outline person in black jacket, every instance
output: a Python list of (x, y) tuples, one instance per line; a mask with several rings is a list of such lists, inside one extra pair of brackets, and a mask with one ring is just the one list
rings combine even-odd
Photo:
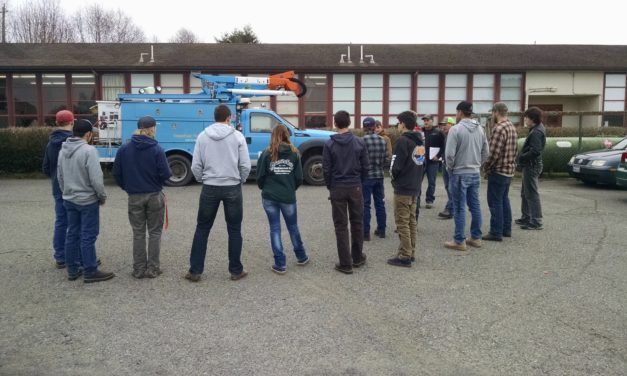
[[(425, 208), (429, 209), (432, 208), (435, 200), (436, 180), (438, 171), (441, 169), (441, 163), (444, 155), (445, 143), (446, 142), (444, 134), (437, 128), (433, 127), (433, 116), (428, 114), (422, 117), (424, 124), (423, 128), (426, 158), (426, 164), (424, 169), (424, 173), (427, 177), (428, 185), (426, 192), (426, 201)], [(416, 207), (419, 208), (420, 202), (420, 196)], [(431, 151), (438, 151), (431, 156)]]
[[(131, 141), (121, 146), (116, 155), (113, 168), (113, 174), (118, 185), (128, 193), (128, 213), (129, 221), (133, 230), (133, 278), (154, 278), (161, 273), (159, 256), (161, 235), (164, 224), (165, 204), (165, 196), (162, 191), (163, 185), (172, 175), (164, 151), (154, 138), (156, 130), (156, 120), (148, 115), (139, 119), (138, 124), (139, 134), (133, 135)], [(146, 230), (148, 230), (148, 255), (146, 251)]]
[(290, 140), (290, 133), (284, 125), (278, 125), (273, 129), (269, 147), (261, 154), (257, 168), (257, 185), (262, 191), (262, 204), (268, 218), (272, 251), (274, 255), (274, 265), (271, 266), (271, 270), (278, 274), (284, 274), (286, 270), (286, 260), (281, 239), (281, 225), (280, 218), (282, 213), (287, 227), (297, 260), (297, 265), (304, 266), (309, 262), (300, 234), (297, 221), (296, 191), (303, 181), (303, 174), (300, 156), (298, 150), (292, 144)]
[(541, 121), (542, 114), (542, 110), (536, 107), (531, 107), (524, 112), (524, 125), (531, 128), (518, 157), (518, 165), (522, 167), (522, 171), (523, 175), (522, 180), (521, 195), (522, 199), (521, 206), (522, 217), (515, 220), (515, 223), (521, 226), (521, 229), (530, 230), (539, 230), (543, 229), (541, 204), (538, 189), (538, 179), (543, 169), (542, 156), (546, 141), (546, 133), (545, 128)]
[(42, 166), (42, 170), (44, 174), (51, 178), (52, 193), (55, 203), (55, 221), (53, 239), (53, 245), (55, 265), (58, 269), (62, 269), (66, 267), (65, 252), (65, 245), (68, 223), (66, 211), (63, 204), (62, 192), (60, 191), (57, 175), (57, 169), (58, 157), (62, 144), (68, 138), (72, 136), (72, 129), (74, 121), (74, 117), (73, 113), (67, 110), (63, 110), (56, 113), (55, 121), (58, 128), (52, 131), (49, 136), (49, 141), (46, 147)]
[(420, 134), (413, 131), (417, 124), (415, 112), (405, 111), (397, 116), (399, 130), (402, 134), (395, 143), (393, 153), (390, 171), (394, 190), (394, 202), (395, 220), (400, 242), (398, 255), (387, 260), (388, 264), (396, 266), (410, 267), (415, 258), (417, 227), (416, 214), (417, 198), (422, 181), (426, 155), (423, 139)]
[[(366, 256), (363, 252), (363, 210), (362, 181), (367, 178), (369, 167), (369, 161), (367, 149), (364, 140), (355, 136), (348, 130), (351, 122), (348, 112), (340, 110), (334, 116), (334, 122), (338, 132), (325, 142), (323, 150), (323, 173), (326, 185), (330, 192), (330, 198), (332, 209), (332, 214), (335, 230), (339, 262), (335, 267), (337, 271), (347, 274), (353, 274), (353, 267), (359, 267), (365, 264)], [(347, 224), (350, 219), (350, 246)]]

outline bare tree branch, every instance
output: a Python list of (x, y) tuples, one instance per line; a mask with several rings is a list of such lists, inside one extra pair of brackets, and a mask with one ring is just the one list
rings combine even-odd
[(180, 28), (173, 37), (169, 39), (169, 43), (200, 43), (200, 40), (198, 36), (190, 30), (189, 30), (185, 28)]
[(68, 18), (60, 6), (59, 0), (33, 0), (22, 4), (16, 7), (13, 11), (9, 13), (8, 28), (9, 40), (20, 43), (61, 43), (74, 41), (74, 31), (71, 26)]
[(74, 17), (74, 23), (76, 26), (78, 41), (86, 43), (140, 43), (146, 41), (146, 37), (142, 29), (135, 25), (131, 17), (124, 14), (120, 9), (115, 10), (107, 10), (98, 4), (94, 4), (79, 11)]

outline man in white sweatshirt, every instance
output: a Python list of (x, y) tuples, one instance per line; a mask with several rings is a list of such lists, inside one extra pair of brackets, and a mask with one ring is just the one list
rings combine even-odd
[(190, 268), (185, 278), (193, 282), (198, 282), (203, 272), (209, 234), (214, 222), (220, 203), (223, 202), (228, 234), (229, 271), (231, 275), (231, 280), (239, 280), (247, 275), (240, 260), (242, 245), (241, 224), (243, 216), (243, 205), (241, 184), (245, 182), (251, 170), (251, 166), (246, 141), (243, 135), (231, 126), (231, 111), (228, 106), (221, 104), (215, 108), (214, 113), (215, 122), (198, 135), (195, 146), (192, 163), (192, 171), (196, 180), (203, 183), (197, 218), (197, 224), (192, 245), (190, 257)]

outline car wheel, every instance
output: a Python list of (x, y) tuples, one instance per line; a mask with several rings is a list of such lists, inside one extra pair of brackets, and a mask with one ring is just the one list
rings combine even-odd
[(177, 154), (174, 154), (167, 157), (168, 163), (170, 168), (172, 172), (172, 176), (170, 178), (166, 183), (166, 185), (175, 187), (187, 185), (192, 179), (191, 164), (190, 160), (185, 156)]
[(315, 186), (321, 186), (325, 184), (323, 173), (322, 165), (323, 159), (321, 155), (313, 155), (308, 158), (305, 162), (303, 167), (304, 179), (307, 184)]

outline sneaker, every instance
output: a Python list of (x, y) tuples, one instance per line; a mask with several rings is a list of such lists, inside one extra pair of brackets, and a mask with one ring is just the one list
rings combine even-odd
[(380, 230), (378, 229), (374, 231), (374, 235), (380, 238), (384, 238), (386, 237), (385, 230)]
[(338, 263), (339, 264), (335, 264), (335, 270), (345, 274), (353, 274), (352, 266), (343, 266)]
[(451, 212), (447, 209), (444, 209), (442, 212), (438, 213), (438, 217), (442, 219), (449, 219), (453, 218), (453, 216)]
[(433, 203), (431, 202), (427, 202), (425, 206), (426, 209), (430, 209), (433, 208)]
[(387, 260), (387, 264), (395, 266), (404, 267), (411, 267), (412, 263), (411, 259), (403, 259), (398, 257), (394, 257)]
[(520, 225), (525, 225), (529, 223), (527, 219), (521, 218), (514, 220), (515, 224)]
[(363, 239), (365, 241), (370, 241), (371, 239), (370, 234), (368, 233), (366, 234), (364, 234)]
[(443, 244), (446, 248), (455, 250), (460, 251), (466, 251), (467, 247), (466, 246), (466, 242), (464, 241), (460, 244), (459, 244), (454, 241), (447, 241)]
[(477, 248), (481, 248), (482, 247), (482, 243), (481, 239), (469, 239), (471, 240), (466, 240), (466, 244), (473, 247)]
[(82, 269), (78, 269), (77, 273), (73, 274), (68, 274), (68, 280), (70, 281), (74, 281), (79, 278), (79, 277), (83, 275), (83, 271)]
[(145, 271), (141, 270), (135, 270), (132, 272), (132, 276), (137, 279), (141, 279), (145, 277)]
[(272, 265), (271, 268), (272, 271), (276, 273), (281, 275), (287, 273), (286, 268), (282, 268), (275, 265)]
[(200, 281), (201, 278), (201, 274), (197, 274), (189, 272), (183, 277), (186, 279), (192, 282), (196, 282)]
[(55, 259), (55, 267), (58, 269), (63, 269), (67, 266), (66, 265), (65, 261), (56, 261)]
[(366, 264), (366, 258), (367, 260), (366, 253), (365, 255), (362, 251), (362, 256), (360, 261), (358, 262), (354, 262), (352, 266), (356, 268), (358, 268)]
[(148, 278), (154, 278), (163, 273), (159, 270), (154, 270), (148, 269), (144, 274), (145, 277)]
[[(498, 237), (498, 236), (491, 234), (493, 233), (489, 233), (481, 238), (483, 239), (481, 240), (492, 241), (501, 241), (503, 240), (502, 237)], [(511, 234), (510, 235), (511, 237)]]
[(236, 281), (242, 279), (248, 275), (248, 272), (244, 270), (242, 270), (242, 272), (238, 274), (231, 274), (230, 278), (232, 281)]
[(98, 270), (97, 271), (90, 275), (85, 275), (83, 279), (85, 284), (86, 283), (91, 283), (105, 281), (114, 278), (115, 274), (111, 272), (105, 272)]
[(296, 264), (300, 266), (303, 266), (309, 263), (310, 259), (307, 255), (306, 258), (302, 260), (298, 260)]
[(521, 225), (520, 228), (524, 230), (541, 230), (543, 229), (543, 225), (541, 224), (532, 224), (528, 223), (528, 224)]

